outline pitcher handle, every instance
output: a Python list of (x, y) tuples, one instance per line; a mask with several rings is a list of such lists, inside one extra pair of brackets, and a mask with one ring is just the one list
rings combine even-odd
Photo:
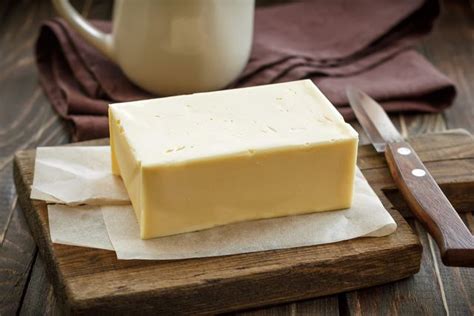
[(65, 19), (73, 29), (79, 33), (86, 41), (100, 51), (100, 52), (113, 61), (115, 61), (112, 42), (112, 35), (104, 33), (100, 31), (94, 27), (75, 10), (68, 0), (52, 0), (54, 6), (59, 15)]

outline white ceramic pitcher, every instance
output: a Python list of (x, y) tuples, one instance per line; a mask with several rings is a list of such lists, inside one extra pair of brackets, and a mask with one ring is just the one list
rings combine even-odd
[(171, 95), (214, 90), (222, 88), (234, 80), (244, 68), (249, 58), (253, 34), (254, 0), (116, 0), (113, 15), (113, 30), (111, 34), (105, 34), (96, 29), (77, 13), (67, 0), (53, 0), (54, 5), (61, 16), (88, 42), (121, 67), (123, 71), (131, 81), (144, 89), (159, 95)]

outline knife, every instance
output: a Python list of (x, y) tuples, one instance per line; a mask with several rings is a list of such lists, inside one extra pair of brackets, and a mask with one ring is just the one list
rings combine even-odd
[(439, 248), (443, 263), (448, 266), (457, 266), (474, 267), (474, 237), (428, 171), (414, 150), (403, 138), (395, 127), (386, 113), (378, 103), (363, 92), (353, 87), (349, 87), (346, 91), (349, 102), (357, 118), (377, 152), (385, 154), (386, 160), (393, 179), (415, 216), (435, 240)]

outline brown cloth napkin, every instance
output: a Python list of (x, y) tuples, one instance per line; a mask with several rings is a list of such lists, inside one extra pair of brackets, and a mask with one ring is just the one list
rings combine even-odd
[[(437, 112), (448, 106), (456, 95), (453, 83), (410, 47), (419, 37), (429, 32), (439, 12), (438, 1), (410, 0), (331, 0), (313, 0), (260, 8), (256, 9), (254, 43), (249, 63), (241, 75), (230, 87), (234, 88), (309, 78), (313, 80), (348, 120), (353, 119), (353, 114), (347, 103), (345, 88), (349, 85), (357, 86), (381, 102), (387, 111), (418, 111)], [(41, 84), (54, 107), (60, 115), (72, 123), (73, 140), (84, 140), (108, 136), (107, 117), (107, 107), (109, 103), (156, 97), (133, 85), (124, 75), (119, 68), (84, 41), (62, 19), (52, 19), (43, 24), (36, 46), (36, 54)], [(94, 25), (108, 33), (111, 28), (110, 22), (94, 21)]]

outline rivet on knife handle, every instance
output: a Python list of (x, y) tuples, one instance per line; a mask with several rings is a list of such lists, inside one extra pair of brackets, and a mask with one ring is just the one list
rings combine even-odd
[(393, 178), (414, 214), (424, 225), (427, 230), (435, 239), (439, 247), (443, 263), (449, 266), (474, 266), (474, 238), (473, 236), (449, 201), (444, 194), (410, 145), (403, 141), (402, 142), (390, 143), (386, 144), (385, 155)]

